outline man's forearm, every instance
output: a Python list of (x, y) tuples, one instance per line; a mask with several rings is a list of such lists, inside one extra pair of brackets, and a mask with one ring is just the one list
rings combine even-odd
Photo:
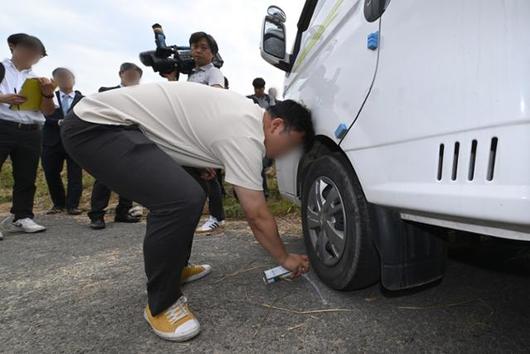
[(248, 221), (255, 237), (262, 246), (276, 259), (279, 264), (282, 264), (288, 255), (283, 242), (280, 237), (275, 219), (268, 210), (262, 212)]

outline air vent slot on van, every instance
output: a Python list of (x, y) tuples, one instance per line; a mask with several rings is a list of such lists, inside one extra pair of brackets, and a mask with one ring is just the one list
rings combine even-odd
[(439, 149), (439, 155), (438, 166), (437, 177), (438, 181), (442, 180), (443, 167), (444, 151), (444, 144), (440, 144)]
[(493, 137), (491, 141), (489, 156), (487, 174), (487, 179), (488, 181), (492, 181), (494, 177), (495, 167), (496, 158), (498, 142), (498, 138), (497, 137)]
[(451, 178), (454, 182), (457, 179), (458, 165), (459, 156), (460, 144), (459, 142), (455, 142), (454, 147), (453, 162), (452, 169), (452, 173)]
[(477, 144), (478, 146), (477, 140), (473, 140), (471, 146), (468, 175), (468, 180), (471, 181), (474, 179), (475, 171), (476, 160), (477, 150)]

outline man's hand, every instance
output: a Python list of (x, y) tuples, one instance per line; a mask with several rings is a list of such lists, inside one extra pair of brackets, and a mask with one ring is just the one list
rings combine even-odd
[(302, 255), (290, 253), (286, 258), (281, 264), (285, 268), (293, 273), (293, 278), (296, 278), (305, 273), (309, 271), (309, 260), (306, 255)]
[(48, 79), (49, 78), (40, 77), (42, 78), (38, 78), (42, 94), (45, 96), (53, 96), (55, 90), (57, 86), (54, 80)]
[(23, 96), (15, 94), (0, 94), (0, 103), (3, 103), (11, 105), (18, 105), (24, 103), (27, 99)]
[(161, 75), (170, 81), (177, 81), (177, 76), (178, 74), (176, 70), (175, 71), (168, 73), (164, 73)]
[(236, 192), (249, 224), (257, 241), (268, 251), (275, 260), (285, 268), (292, 272), (294, 277), (301, 275), (309, 270), (309, 262), (307, 256), (287, 253), (284, 245), (279, 235), (276, 223), (273, 216), (268, 209), (263, 192), (251, 190), (237, 186), (233, 186)]
[(53, 99), (54, 92), (57, 86), (54, 80), (42, 77), (37, 79), (40, 85), (42, 95), (44, 96), (40, 107), (40, 111), (45, 115), (52, 115), (55, 110), (55, 105)]
[(216, 174), (215, 170), (211, 168), (204, 168), (206, 169), (202, 169), (200, 176), (202, 179), (207, 180), (211, 180), (215, 178)]

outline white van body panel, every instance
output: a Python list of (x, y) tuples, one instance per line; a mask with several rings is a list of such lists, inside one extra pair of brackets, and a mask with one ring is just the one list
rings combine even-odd
[[(424, 223), (450, 225), (454, 228), (486, 233), (502, 237), (530, 240), (530, 0), (449, 0), (443, 1), (407, 0), (391, 1), (380, 22), (368, 23), (362, 12), (363, 1), (344, 1), (339, 5), (339, 11), (350, 11), (329, 31), (324, 31), (320, 42), (286, 80), (286, 98), (299, 99), (312, 109), (317, 133), (335, 141), (347, 155), (358, 176), (368, 201), (380, 205), (398, 208), (411, 220), (415, 216)], [(277, 163), (281, 192), (291, 196), (296, 195), (297, 157), (291, 156)], [(379, 52), (367, 49), (366, 40), (369, 33), (376, 31), (381, 23)], [(342, 142), (333, 135), (340, 122), (349, 126), (357, 118)], [(320, 10), (332, 8), (336, 0), (325, 0)], [(317, 23), (326, 16), (319, 12), (312, 20)], [(443, 160), (440, 164), (440, 147), (444, 145)], [(495, 155), (491, 151), (494, 137), (496, 141)], [(303, 38), (302, 51), (309, 39)]]
[[(366, 46), (366, 34), (377, 31), (379, 23), (369, 23), (365, 20), (363, 12), (364, 0), (331, 0), (319, 2), (308, 29), (302, 37), (301, 49), (291, 72), (286, 78), (284, 97), (300, 101), (312, 109), (313, 115), (323, 118), (314, 120), (315, 128), (318, 134), (333, 137), (336, 128), (340, 123), (351, 124), (366, 97), (375, 72), (377, 56), (377, 51), (368, 50)], [(299, 159), (294, 154), (277, 163), (279, 188), (287, 197), (296, 195), (296, 177)]]

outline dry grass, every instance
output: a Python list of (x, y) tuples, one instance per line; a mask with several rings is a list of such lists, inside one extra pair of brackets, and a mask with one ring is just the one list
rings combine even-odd
[[(279, 225), (288, 229), (288, 225), (292, 223), (292, 218), (299, 216), (299, 207), (280, 197), (274, 172), (273, 170), (268, 176), (268, 181), (270, 189), (270, 196), (268, 200), (268, 204), (273, 214), (279, 218), (278, 223), (287, 225)], [(11, 163), (7, 160), (0, 172), (0, 214), (4, 214), (8, 213), (11, 206), (13, 180), (11, 174), (12, 172)], [(35, 211), (40, 212), (48, 209), (52, 206), (42, 168), (40, 165), (39, 167), (36, 184), (37, 188), (35, 199)], [(224, 201), (226, 218), (230, 219), (242, 219), (244, 214), (238, 202), (233, 196), (232, 187), (228, 185), (225, 187), (227, 191), (227, 195)], [(84, 171), (83, 182), (83, 191), (80, 206), (80, 208), (86, 211), (90, 209), (90, 197), (94, 178)], [(117, 202), (117, 197), (113, 192), (110, 203), (111, 209)], [(66, 177), (63, 171), (63, 182), (66, 183)]]

